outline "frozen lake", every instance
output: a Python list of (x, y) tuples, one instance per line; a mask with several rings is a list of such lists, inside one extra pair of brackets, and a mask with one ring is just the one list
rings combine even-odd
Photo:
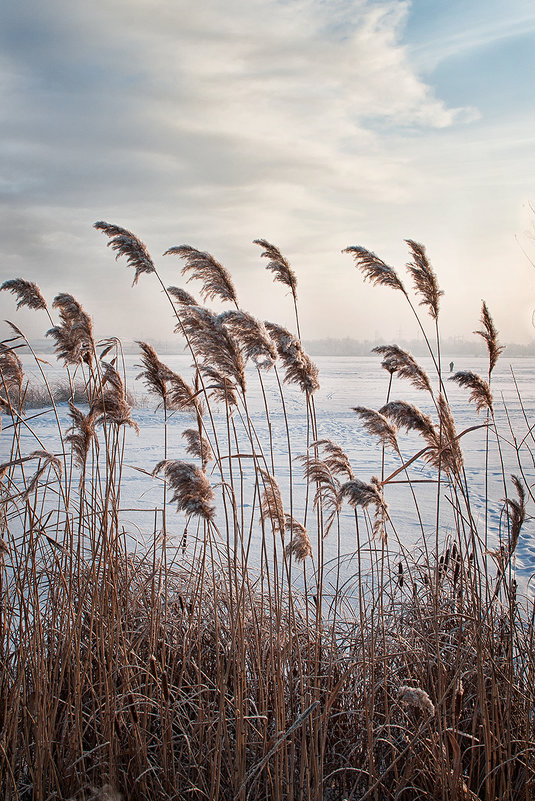
[[(381, 476), (382, 450), (377, 441), (366, 433), (352, 406), (378, 408), (385, 404), (389, 380), (377, 356), (363, 357), (316, 357), (321, 387), (315, 398), (319, 438), (328, 438), (342, 447), (349, 457), (356, 477), (367, 482), (375, 475)], [(140, 429), (139, 435), (127, 427), (121, 502), (122, 522), (130, 538), (139, 540), (152, 535), (155, 507), (161, 506), (162, 483), (140, 471), (150, 472), (164, 456), (163, 411), (155, 409), (157, 402), (135, 378), (139, 373), (140, 356), (126, 356), (127, 386), (137, 400), (132, 414)], [(505, 355), (494, 370), (492, 381), (496, 418), (501, 438), (505, 475), (512, 495), (510, 474), (523, 472), (528, 485), (533, 486), (535, 474), (530, 426), (535, 423), (535, 358), (507, 359)], [(410, 467), (423, 525), (423, 534), (409, 485), (398, 483), (387, 486), (385, 492), (396, 531), (389, 530), (389, 548), (397, 549), (396, 537), (406, 548), (421, 548), (426, 540), (432, 549), (435, 535), (436, 483), (422, 483), (436, 478), (436, 471), (420, 459)], [(249, 414), (268, 467), (277, 477), (288, 512), (290, 501), (289, 462), (284, 410), (274, 372), (262, 373), (271, 426), (271, 445), (262, 392), (255, 369), (247, 369)], [(304, 521), (306, 486), (302, 465), (296, 458), (307, 452), (307, 420), (305, 399), (295, 387), (285, 385), (284, 392), (292, 449), (292, 512), (297, 519)], [(481, 522), (484, 506), (485, 428), (468, 433), (461, 439), (472, 509), (476, 521)], [(501, 531), (505, 537), (506, 527), (503, 511), (504, 486), (495, 437), (491, 432), (489, 458), (489, 546), (496, 545)], [(325, 561), (334, 560), (340, 552), (350, 573), (355, 546), (354, 512), (346, 503), (342, 512), (339, 544), (334, 529), (325, 540)], [(468, 401), (468, 391), (448, 381), (446, 387), (455, 416), (457, 433), (484, 422), (485, 414), (479, 415)], [(30, 421), (34, 434), (26, 433), (24, 445), (30, 451), (40, 446), (34, 436), (49, 450), (59, 451), (59, 440), (53, 414), (47, 412)], [(535, 570), (535, 544), (531, 518), (527, 517), (517, 550), (516, 569), (524, 584)], [(174, 413), (168, 419), (168, 458), (190, 460), (181, 431), (195, 424), (190, 414)], [(429, 395), (413, 389), (407, 381), (394, 377), (390, 399), (411, 401), (431, 416), (434, 410)], [(255, 507), (252, 459), (241, 459), (244, 491), (240, 501), (246, 518)], [(165, 356), (161, 359), (190, 383), (192, 379), (191, 358), (185, 355)], [(447, 537), (451, 521), (450, 491), (445, 484), (441, 489), (441, 539)], [(457, 356), (454, 370), (470, 370), (486, 377), (487, 359)], [(417, 436), (399, 435), (402, 454), (406, 461), (425, 445)], [(222, 454), (228, 449), (226, 415), (217, 409), (214, 417)], [(167, 528), (179, 543), (184, 527), (184, 517), (170, 508)], [(238, 413), (233, 416), (241, 452), (252, 451), (242, 421)], [(64, 378), (52, 355), (42, 356), (51, 364), (45, 368), (51, 384)], [(398, 456), (386, 451), (384, 472), (387, 476), (401, 465)], [(59, 408), (64, 432), (70, 427), (67, 405)], [(6, 433), (0, 439), (1, 461), (8, 460)], [(26, 374), (37, 376), (30, 357), (23, 357)], [(434, 382), (431, 359), (418, 359)], [(314, 522), (309, 503), (306, 523), (313, 532)], [(216, 469), (210, 477), (214, 485), (221, 482), (222, 476)], [(252, 561), (257, 547), (253, 530), (251, 546)], [(513, 447), (513, 435), (521, 446), (519, 451)], [(442, 361), (447, 365), (450, 357), (446, 354)], [(234, 462), (234, 482), (238, 469)]]

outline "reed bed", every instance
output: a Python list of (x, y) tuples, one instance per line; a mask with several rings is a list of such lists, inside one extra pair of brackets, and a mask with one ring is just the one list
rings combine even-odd
[[(526, 417), (526, 432), (499, 431), (494, 414), (491, 376), (502, 349), (489, 311), (483, 303), (480, 332), (490, 355), (486, 377), (465, 370), (452, 376), (474, 408), (474, 426), (457, 432), (441, 362), (439, 322), (441, 291), (423, 245), (408, 240), (410, 291), (393, 268), (362, 246), (346, 248), (364, 278), (409, 302), (432, 356), (433, 374), (429, 376), (411, 355), (393, 344), (376, 349), (391, 383), (381, 409), (354, 407), (355, 419), (382, 455), (380, 476), (359, 476), (339, 444), (321, 437), (314, 405), (321, 376), (301, 345), (295, 272), (276, 246), (257, 239), (274, 279), (286, 287), (295, 316), (295, 331), (259, 321), (241, 308), (230, 273), (211, 255), (187, 246), (172, 247), (164, 254), (182, 262), (182, 276), (196, 283), (202, 303), (182, 287), (167, 287), (143, 242), (128, 230), (99, 221), (95, 226), (134, 272), (134, 281), (157, 280), (176, 318), (176, 332), (191, 357), (191, 375), (180, 376), (165, 364), (149, 343), (140, 343), (140, 378), (162, 414), (161, 452), (147, 478), (161, 492), (151, 524), (135, 548), (123, 514), (122, 493), (126, 429), (137, 429), (119, 340), (96, 340), (90, 316), (70, 294), (59, 294), (49, 306), (36, 285), (16, 278), (1, 286), (42, 316), (66, 375), (62, 396), (47, 381), (46, 366), (35, 356), (42, 380), (39, 401), (54, 422), (55, 447), (40, 439), (34, 426), (20, 352), (33, 353), (31, 343), (13, 322), (0, 348), (0, 394), (2, 457), (0, 468), (0, 772), (3, 799), (39, 799), (287, 801), (535, 799), (535, 676), (533, 603), (521, 595), (515, 579), (515, 551), (531, 516), (533, 425)], [(405, 547), (388, 508), (389, 485), (403, 480), (424, 534), (417, 549)], [(463, 464), (463, 437), (477, 428), (487, 443), (481, 480), (486, 490), (484, 508), (475, 508)], [(264, 384), (269, 378), (277, 388), (286, 424), (287, 462), (283, 471), (274, 456), (271, 410)], [(488, 497), (489, 461), (506, 446), (514, 449), (519, 469), (512, 478), (502, 469), (503, 495)], [(305, 436), (298, 453), (290, 434), (285, 401), (289, 383), (301, 392)], [(349, 579), (324, 558), (326, 541), (353, 539), (355, 568)], [(168, 419), (183, 414), (186, 460), (169, 458)], [(413, 468), (424, 462), (432, 473), (433, 509), (422, 508)], [(257, 381), (265, 402), (262, 432), (250, 412), (250, 380)], [(422, 393), (424, 409), (391, 396), (405, 381)], [(498, 527), (488, 508), (498, 501), (503, 508)], [(308, 489), (304, 500), (296, 490), (296, 479), (305, 477)], [(183, 534), (178, 542), (169, 533), (178, 518)], [(202, 304), (226, 303), (221, 313)], [(444, 532), (445, 511), (455, 523)]]

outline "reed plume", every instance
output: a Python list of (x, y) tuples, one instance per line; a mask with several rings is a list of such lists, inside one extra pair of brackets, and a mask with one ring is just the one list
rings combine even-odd
[(290, 532), (291, 537), (290, 541), (286, 546), (285, 551), (288, 557), (292, 556), (298, 561), (304, 561), (307, 557), (312, 557), (313, 553), (311, 542), (306, 528), (292, 516), (286, 515), (286, 530)]
[(431, 418), (419, 410), (415, 405), (405, 401), (390, 401), (378, 410), (380, 414), (393, 421), (398, 428), (403, 428), (408, 431), (414, 430), (421, 434), (428, 443), (430, 445), (435, 448), (439, 448), (439, 439)]
[(427, 692), (420, 688), (403, 685), (399, 687), (398, 697), (403, 704), (419, 709), (430, 717), (432, 717), (435, 713), (435, 707), (430, 698)]
[(219, 315), (219, 320), (230, 333), (241, 349), (244, 361), (251, 360), (258, 368), (269, 369), (274, 364), (277, 358), (277, 351), (263, 323), (247, 313), (239, 310), (230, 310)]
[(202, 405), (198, 399), (198, 395), (182, 377), (175, 373), (169, 379), (169, 384), (167, 396), (168, 404), (169, 408), (176, 410), (186, 410), (198, 413), (201, 417), (203, 412)]
[[(440, 446), (440, 459), (442, 464), (447, 471), (451, 473), (458, 472), (463, 464), (463, 457), (457, 434), (454, 419), (449, 404), (444, 395), (440, 394), (438, 401), (438, 409), (442, 435)], [(435, 462), (438, 466), (438, 453)]]
[(55, 341), (54, 348), (58, 359), (63, 359), (65, 364), (77, 364), (81, 361), (91, 364), (95, 346), (91, 319), (71, 294), (61, 293), (54, 298), (53, 307), (59, 309), (61, 324), (52, 328), (46, 332), (46, 336), (51, 336)]
[(321, 439), (312, 443), (310, 447), (322, 447), (324, 451), (323, 461), (333, 475), (346, 475), (351, 480), (354, 476), (352, 467), (348, 456), (340, 446), (329, 439)]
[(437, 277), (432, 268), (427, 257), (425, 247), (421, 244), (409, 239), (405, 242), (409, 245), (414, 261), (406, 265), (413, 279), (415, 288), (422, 298), (420, 304), (428, 307), (429, 312), (432, 318), (437, 321), (439, 313), (439, 302), (440, 298), (444, 293), (439, 289)]
[[(323, 536), (327, 536), (341, 508), (342, 502), (340, 494), (340, 482), (326, 461), (310, 455), (298, 457), (304, 467), (305, 477), (309, 483), (315, 485), (315, 491), (313, 501), (314, 508), (327, 513), (324, 522)], [(336, 458), (334, 463), (338, 466), (339, 462)]]
[(156, 273), (154, 265), (145, 244), (134, 234), (126, 229), (101, 221), (94, 223), (94, 228), (101, 231), (110, 238), (108, 244), (116, 253), (116, 260), (123, 255), (127, 257), (127, 265), (136, 269), (132, 286), (138, 283), (139, 277), (144, 273)]
[(216, 402), (231, 407), (237, 406), (238, 400), (235, 383), (220, 371), (213, 367), (206, 365), (200, 365), (200, 371), (201, 375), (208, 380), (209, 384), (206, 387), (206, 394)]
[(394, 269), (388, 265), (374, 253), (360, 246), (351, 246), (344, 249), (342, 253), (349, 253), (353, 255), (356, 267), (361, 271), (366, 279), (375, 286), (379, 285), (388, 286), (394, 289), (399, 290), (406, 295), (406, 291), (402, 283)]
[(297, 279), (295, 274), (291, 268), (289, 263), (283, 256), (278, 248), (264, 239), (255, 239), (254, 243), (265, 249), (260, 256), (270, 260), (265, 268), (274, 274), (274, 281), (279, 282), (289, 287), (296, 302), (297, 298)]
[(182, 275), (190, 274), (188, 281), (198, 279), (202, 281), (201, 296), (206, 300), (212, 300), (216, 298), (238, 304), (236, 291), (229, 272), (210, 254), (186, 245), (169, 248), (163, 255), (177, 255), (187, 263), (182, 269)]
[(373, 536), (379, 538), (386, 543), (386, 531), (385, 526), (388, 510), (388, 506), (383, 496), (382, 487), (380, 480), (374, 476), (369, 484), (355, 478), (341, 485), (338, 495), (340, 504), (345, 498), (352, 507), (356, 509), (359, 506), (363, 508), (367, 508), (372, 505), (375, 506), (375, 514), (372, 529)]
[(239, 346), (222, 324), (218, 316), (206, 308), (195, 306), (189, 306), (184, 308), (177, 331), (184, 331), (192, 348), (203, 365), (208, 365), (214, 368), (225, 377), (230, 378), (244, 391), (246, 386), (243, 360)]
[(199, 458), (202, 462), (203, 466), (213, 459), (213, 454), (211, 446), (208, 440), (196, 429), (191, 428), (183, 431), (182, 436), (187, 441), (186, 452), (195, 457)]
[(176, 302), (181, 306), (197, 306), (198, 304), (196, 300), (192, 295), (182, 288), (172, 286), (167, 288), (167, 291)]
[(0, 287), (0, 291), (5, 290), (9, 291), (15, 295), (17, 299), (16, 309), (19, 309), (24, 306), (26, 306), (31, 309), (40, 310), (47, 310), (47, 304), (43, 297), (39, 288), (36, 283), (19, 278), (20, 279), (11, 279), (4, 282)]
[(90, 446), (95, 435), (94, 418), (91, 414), (85, 415), (71, 402), (69, 405), (69, 411), (72, 421), (72, 426), (65, 439), (72, 446), (75, 456), (75, 460), (79, 467), (83, 470), (86, 464)]
[(109, 363), (102, 362), (103, 372), (101, 384), (102, 389), (92, 401), (90, 408), (90, 415), (96, 424), (112, 422), (119, 426), (127, 425), (139, 433), (139, 428), (136, 422), (131, 418), (131, 407), (120, 375), (113, 365)]
[(379, 507), (383, 505), (384, 501), (380, 489), (380, 483), (378, 479), (374, 477), (369, 485), (358, 478), (354, 478), (341, 485), (339, 492), (339, 500), (347, 499), (348, 503), (354, 508), (358, 506), (366, 508), (372, 505)]
[(319, 389), (318, 371), (316, 366), (305, 352), (299, 340), (283, 327), (266, 321), (265, 326), (276, 345), (277, 351), (285, 367), (285, 383), (297, 383), (305, 394), (311, 395)]
[(426, 373), (411, 354), (396, 345), (384, 345), (375, 347), (371, 351), (383, 356), (381, 366), (392, 375), (396, 374), (400, 377), (407, 378), (416, 389), (424, 390), (433, 395), (430, 381)]
[(359, 416), (366, 431), (370, 434), (379, 438), (379, 439), (384, 446), (389, 446), (399, 453), (399, 448), (395, 428), (383, 414), (372, 409), (360, 406), (353, 407), (353, 411)]
[(482, 304), (481, 321), (483, 326), (483, 330), (478, 330), (474, 332), (483, 338), (486, 342), (489, 358), (489, 377), (496, 364), (499, 356), (503, 352), (504, 346), (500, 345), (498, 339), (498, 333), (486, 304), (483, 300)]
[(43, 450), (36, 450), (29, 454), (29, 459), (38, 459), (40, 462), (38, 469), (31, 479), (22, 496), (26, 498), (36, 489), (40, 479), (44, 472), (49, 468), (53, 468), (58, 478), (61, 477), (62, 471), (62, 465), (60, 459), (53, 454)]
[(18, 401), (22, 388), (22, 384), (24, 377), (22, 363), (18, 355), (13, 348), (9, 347), (3, 343), (0, 343), (0, 369), (1, 387), (11, 400), (12, 393), (16, 398), (12, 398)]
[(264, 488), (262, 494), (260, 511), (262, 522), (270, 521), (274, 532), (279, 533), (283, 538), (286, 525), (286, 518), (280, 488), (275, 477), (265, 470), (260, 468), (259, 472), (262, 478)]
[(449, 378), (461, 387), (470, 389), (469, 401), (474, 402), (478, 413), (485, 409), (489, 410), (492, 415), (493, 411), (493, 398), (488, 383), (478, 375), (470, 371), (459, 371)]
[(509, 558), (513, 555), (516, 549), (523, 524), (525, 520), (526, 512), (526, 504), (525, 491), (522, 483), (516, 475), (510, 475), (517, 493), (518, 500), (507, 498), (505, 501), (507, 514), (510, 526), (509, 537)]
[(462, 453), (458, 443), (453, 417), (444, 396), (440, 395), (438, 401), (438, 408), (442, 429), (442, 440), (439, 432), (433, 423), (430, 417), (426, 415), (413, 404), (403, 401), (392, 401), (380, 408), (378, 412), (393, 421), (398, 428), (402, 428), (408, 431), (416, 431), (423, 437), (430, 449), (423, 457), (436, 467), (440, 465), (449, 472), (457, 471), (462, 465)]
[(167, 402), (168, 389), (167, 384), (175, 378), (175, 373), (162, 362), (159, 359), (153, 347), (139, 340), (138, 344), (142, 353), (142, 366), (144, 370), (136, 376), (136, 380), (143, 379), (148, 391), (158, 396), (165, 405)]
[(99, 394), (93, 401), (90, 408), (90, 414), (96, 425), (100, 423), (105, 424), (110, 422), (119, 426), (126, 425), (132, 428), (139, 434), (139, 426), (133, 419), (131, 415), (131, 408), (125, 396), (112, 388)]
[(207, 521), (213, 521), (215, 514), (215, 508), (213, 504), (214, 495), (212, 487), (206, 475), (196, 465), (179, 460), (163, 460), (158, 463), (152, 473), (153, 477), (163, 472), (168, 485), (172, 491), (171, 502), (177, 502), (177, 511), (182, 511), (189, 515), (198, 516)]

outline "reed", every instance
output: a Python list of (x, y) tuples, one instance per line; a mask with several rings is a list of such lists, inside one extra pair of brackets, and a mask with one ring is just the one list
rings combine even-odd
[[(99, 341), (88, 314), (72, 296), (62, 292), (48, 306), (37, 286), (18, 278), (2, 284), (21, 305), (43, 313), (65, 374), (63, 395), (46, 378), (46, 365), (36, 357), (43, 385), (29, 386), (20, 354), (32, 355), (31, 345), (15, 325), (0, 345), (0, 411), (2, 416), (0, 486), (0, 772), (3, 799), (120, 801), (187, 799), (234, 801), (492, 800), (527, 801), (535, 798), (535, 608), (516, 583), (515, 560), (530, 519), (532, 422), (524, 408), (525, 432), (500, 431), (490, 387), (491, 374), (503, 347), (485, 303), (480, 331), (490, 354), (487, 380), (468, 370), (451, 377), (474, 407), (474, 425), (458, 432), (441, 369), (438, 320), (441, 291), (423, 246), (408, 239), (414, 298), (393, 269), (364, 247), (347, 248), (367, 281), (398, 290), (400, 302), (424, 306), (438, 341), (426, 334), (435, 374), (428, 374), (411, 355), (394, 344), (376, 348), (389, 379), (386, 400), (378, 410), (353, 405), (355, 425), (379, 452), (379, 475), (364, 477), (339, 444), (322, 435), (313, 400), (320, 390), (318, 369), (302, 346), (298, 320), (296, 275), (275, 245), (257, 239), (274, 279), (290, 289), (296, 317), (295, 333), (243, 311), (229, 272), (211, 255), (183, 245), (166, 251), (184, 260), (183, 276), (200, 283), (199, 297), (231, 304), (218, 314), (180, 288), (166, 286), (145, 244), (128, 230), (99, 221), (112, 249), (134, 269), (134, 281), (157, 280), (164, 289), (192, 362), (190, 375), (182, 377), (165, 364), (150, 344), (140, 341), (140, 374), (162, 426), (161, 451), (144, 475), (148, 488), (161, 487), (150, 516), (134, 518), (125, 500), (125, 471), (136, 467), (125, 432), (139, 426), (119, 340)], [(408, 547), (388, 500), (391, 486), (405, 483), (423, 536)], [(485, 438), (485, 471), (476, 487), (468, 477), (462, 447), (468, 432)], [(437, 490), (433, 509), (421, 504), (419, 466)], [(422, 394), (422, 407), (391, 394), (408, 383)], [(487, 473), (499, 469), (504, 493), (490, 498)], [(52, 414), (54, 443), (46, 443), (38, 419)], [(510, 479), (503, 466), (507, 446), (519, 466)], [(171, 445), (185, 456), (171, 458), (170, 416), (182, 435)], [(288, 451), (277, 458), (274, 427)], [(353, 543), (349, 570), (343, 559), (344, 543)], [(296, 438), (294, 415), (301, 415), (303, 442)], [(261, 412), (250, 401), (254, 390), (262, 400)], [(334, 537), (336, 559), (325, 557)]]

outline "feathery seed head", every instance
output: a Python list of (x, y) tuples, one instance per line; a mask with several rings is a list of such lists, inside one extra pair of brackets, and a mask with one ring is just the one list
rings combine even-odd
[(286, 530), (290, 532), (291, 537), (290, 541), (286, 546), (285, 550), (288, 557), (294, 556), (297, 561), (303, 561), (307, 558), (313, 555), (312, 545), (306, 528), (293, 517), (287, 514), (286, 519)]
[(483, 326), (483, 330), (478, 330), (474, 332), (482, 337), (486, 343), (489, 356), (489, 377), (496, 364), (499, 356), (503, 351), (505, 346), (500, 345), (498, 339), (498, 333), (486, 304), (483, 300), (482, 305), (481, 322)]
[(168, 292), (179, 305), (184, 306), (194, 306), (198, 305), (197, 301), (192, 295), (182, 288), (172, 286), (167, 288)]
[(263, 323), (244, 311), (230, 310), (219, 315), (219, 320), (239, 344), (245, 361), (250, 358), (258, 368), (268, 369), (274, 364), (277, 358), (277, 351)]
[(526, 511), (525, 492), (524, 487), (520, 480), (517, 476), (513, 475), (511, 477), (517, 493), (518, 500), (514, 500), (509, 498), (505, 499), (506, 509), (510, 525), (509, 538), (509, 556), (512, 556), (516, 549), (518, 542), (522, 526), (525, 520)]
[(15, 295), (17, 299), (17, 309), (26, 306), (32, 309), (47, 309), (47, 305), (36, 283), (20, 279), (12, 279), (4, 282), (0, 287), (0, 291), (5, 290), (9, 291)]
[(264, 488), (261, 500), (261, 519), (265, 522), (269, 520), (272, 524), (273, 530), (283, 536), (286, 526), (286, 517), (279, 485), (274, 476), (265, 470), (259, 468), (259, 473), (262, 479)]
[(398, 696), (403, 704), (417, 708), (431, 717), (435, 714), (435, 707), (427, 693), (421, 688), (403, 685), (399, 687)]
[(177, 511), (182, 511), (189, 515), (198, 516), (208, 521), (214, 520), (215, 510), (212, 502), (214, 498), (213, 490), (207, 476), (195, 465), (178, 460), (165, 460), (158, 463), (153, 471), (153, 476), (163, 471), (166, 480), (173, 493), (170, 500), (177, 503)]
[(405, 242), (409, 245), (413, 258), (413, 262), (409, 263), (407, 267), (413, 279), (416, 291), (423, 297), (420, 304), (428, 307), (430, 315), (434, 320), (438, 320), (439, 310), (439, 299), (444, 293), (439, 289), (437, 277), (432, 268), (428, 260), (424, 245), (409, 239)]
[(24, 377), (22, 363), (18, 355), (13, 348), (9, 347), (3, 343), (0, 343), (0, 389), (10, 395), (18, 396), (12, 400), (17, 400), (20, 394)]
[(191, 345), (199, 360), (203, 361), (203, 366), (208, 365), (227, 378), (232, 380), (245, 392), (245, 381), (244, 364), (240, 349), (234, 337), (226, 330), (218, 316), (204, 307), (188, 306), (183, 309), (181, 316), (182, 322), (181, 326), (186, 334)]
[(407, 378), (415, 388), (425, 390), (432, 394), (432, 389), (430, 381), (426, 373), (418, 364), (411, 354), (396, 345), (386, 345), (374, 347), (371, 351), (383, 355), (382, 367), (391, 374), (395, 373), (403, 378)]
[(223, 301), (229, 301), (237, 305), (237, 295), (230, 274), (211, 254), (200, 251), (188, 245), (183, 245), (170, 248), (163, 255), (176, 254), (187, 263), (182, 269), (182, 275), (190, 274), (188, 281), (199, 278), (203, 283), (201, 294), (205, 300), (217, 298)]
[(123, 255), (127, 257), (127, 264), (135, 269), (135, 274), (132, 286), (136, 284), (141, 274), (145, 273), (149, 274), (155, 272), (155, 268), (151, 258), (145, 245), (140, 239), (131, 232), (126, 229), (102, 221), (94, 223), (94, 228), (101, 231), (110, 238), (108, 244), (116, 253), (116, 260)]
[(154, 348), (146, 343), (138, 341), (142, 354), (142, 366), (144, 369), (135, 379), (143, 379), (148, 390), (160, 397), (163, 401), (167, 401), (167, 382), (171, 381), (176, 377), (174, 372), (159, 360)]
[(395, 428), (383, 414), (372, 409), (360, 407), (353, 407), (353, 409), (361, 419), (364, 427), (370, 434), (378, 437), (384, 446), (388, 445), (393, 448), (396, 452), (399, 452)]
[(258, 239), (253, 242), (264, 249), (261, 256), (270, 260), (266, 267), (269, 270), (274, 274), (274, 281), (279, 282), (289, 287), (295, 300), (297, 300), (297, 279), (295, 274), (291, 268), (289, 262), (284, 258), (279, 249), (264, 239)]
[(342, 253), (349, 253), (353, 255), (356, 267), (361, 271), (366, 279), (375, 286), (381, 285), (390, 287), (406, 294), (403, 284), (392, 267), (389, 266), (374, 253), (359, 246), (351, 246), (344, 249)]
[(92, 440), (95, 435), (94, 420), (91, 414), (85, 415), (71, 402), (69, 405), (69, 413), (73, 421), (71, 430), (66, 437), (66, 441), (72, 445), (75, 456), (76, 463), (83, 469), (86, 463), (89, 450)]
[(470, 389), (469, 400), (475, 403), (476, 409), (478, 413), (487, 408), (492, 414), (493, 408), (493, 398), (488, 383), (475, 373), (468, 371), (459, 371), (448, 379), (455, 382), (460, 386)]
[(276, 346), (279, 355), (285, 367), (285, 383), (297, 383), (303, 392), (310, 395), (319, 390), (318, 370), (316, 366), (305, 352), (299, 340), (283, 327), (266, 321), (265, 326)]
[(64, 360), (65, 364), (77, 364), (81, 361), (91, 364), (95, 346), (91, 319), (72, 295), (65, 293), (59, 293), (53, 301), (53, 307), (59, 309), (61, 324), (50, 329), (46, 334), (54, 339), (56, 356)]
[(191, 455), (200, 459), (203, 465), (203, 466), (213, 459), (212, 449), (207, 439), (196, 429), (187, 429), (182, 432), (182, 436), (187, 442), (186, 451)]

